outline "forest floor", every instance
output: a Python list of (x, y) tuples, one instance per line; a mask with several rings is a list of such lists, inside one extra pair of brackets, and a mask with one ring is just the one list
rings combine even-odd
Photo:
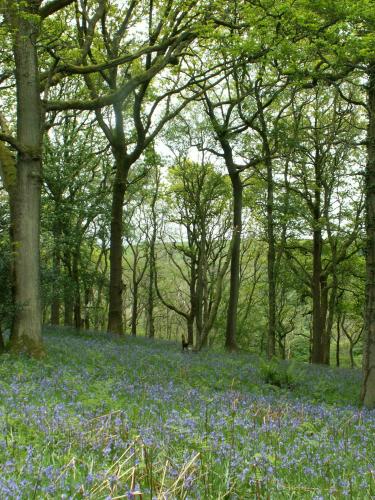
[(308, 499), (345, 498), (362, 499), (375, 498), (375, 413), (359, 409), (360, 370), (324, 368), (295, 363), (268, 364), (254, 356), (244, 353), (230, 355), (218, 352), (183, 353), (176, 343), (129, 338), (119, 339), (97, 334), (78, 334), (61, 329), (46, 331), (47, 356), (42, 362), (5, 354), (0, 359), (0, 499), (78, 498), (109, 499), (123, 498), (146, 499)]

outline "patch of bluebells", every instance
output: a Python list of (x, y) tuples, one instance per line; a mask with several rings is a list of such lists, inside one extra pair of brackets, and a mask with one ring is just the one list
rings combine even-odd
[[(118, 496), (137, 498), (138, 492), (157, 498), (161, 492), (168, 498), (218, 498), (230, 492), (231, 498), (285, 498), (290, 495), (299, 498), (370, 498), (375, 495), (375, 413), (357, 408), (360, 379), (359, 371), (297, 365), (297, 383), (292, 390), (271, 387), (263, 381), (256, 357), (244, 354), (228, 355), (216, 352), (204, 352), (196, 355), (182, 354), (174, 343), (127, 338), (123, 341), (103, 335), (73, 335), (68, 332), (54, 331), (45, 336), (49, 355), (41, 362), (4, 355), (0, 360), (0, 498), (112, 498)], [(329, 404), (324, 402), (326, 390)]]

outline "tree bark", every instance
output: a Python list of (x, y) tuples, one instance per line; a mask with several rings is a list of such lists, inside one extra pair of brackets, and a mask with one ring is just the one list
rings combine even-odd
[(321, 200), (322, 182), (321, 159), (317, 148), (315, 155), (314, 167), (315, 173), (315, 183), (314, 202), (312, 211), (313, 221), (313, 255), (312, 292), (313, 309), (312, 316), (312, 348), (311, 357), (312, 363), (324, 363), (324, 326), (322, 298), (322, 289), (324, 285), (322, 281), (322, 260), (323, 242), (321, 224)]
[(82, 329), (81, 301), (81, 295), (79, 275), (79, 262), (80, 258), (79, 251), (78, 247), (73, 254), (72, 273), (72, 277), (74, 284), (74, 325), (77, 330)]
[(332, 289), (330, 297), (327, 278), (323, 272), (320, 280), (321, 286), (320, 292), (321, 308), (321, 318), (322, 330), (321, 335), (323, 363), (329, 365), (330, 361), (330, 350), (331, 332), (327, 329), (333, 326), (329, 323), (330, 305), (331, 299), (334, 292)]
[(66, 269), (68, 281), (65, 283), (64, 294), (64, 326), (73, 326), (73, 301), (72, 284), (73, 286), (71, 263), (71, 253), (67, 248), (64, 253), (64, 262)]
[(337, 316), (336, 325), (337, 334), (336, 343), (336, 366), (339, 367), (340, 365), (340, 344), (341, 332), (340, 323), (341, 319), (340, 315)]
[(84, 314), (84, 328), (87, 330), (91, 329), (90, 328), (90, 316), (89, 307), (91, 292), (90, 288), (87, 285), (84, 292), (84, 305), (85, 309)]
[(194, 316), (191, 316), (190, 314), (190, 316), (186, 318), (187, 325), (187, 329), (188, 341), (189, 345), (194, 345)]
[[(312, 342), (312, 352), (311, 357), (312, 363), (324, 363), (323, 329), (321, 303), (321, 279), (322, 267), (321, 263), (322, 245), (322, 237), (320, 229), (314, 229), (313, 234), (313, 266), (312, 287), (313, 309)], [(315, 224), (318, 219), (319, 217), (315, 219)]]
[(17, 154), (17, 177), (11, 209), (11, 218), (13, 241), (14, 293), (15, 313), (11, 332), (10, 349), (17, 352), (25, 352), (33, 356), (39, 357), (43, 355), (40, 279), (40, 249), (39, 245), (40, 225), (41, 169), (42, 111), (39, 88), (39, 78), (37, 50), (38, 23), (33, 16), (36, 12), (36, 2), (28, 1), (16, 5), (20, 12), (10, 14), (15, 21), (14, 43), (13, 47), (16, 67), (17, 109), (17, 139), (22, 148)]
[(150, 254), (149, 256), (150, 260), (149, 275), (149, 284), (147, 302), (147, 313), (146, 311), (147, 317), (147, 335), (150, 339), (155, 337), (154, 305), (154, 297), (155, 295), (154, 290), (155, 268), (155, 263), (154, 265), (155, 257), (155, 243), (151, 241), (150, 248)]
[[(57, 327), (60, 323), (60, 311), (61, 307), (60, 290), (60, 285), (59, 281), (61, 272), (61, 233), (62, 233), (59, 220), (55, 220), (53, 227), (53, 238), (54, 242), (53, 255), (53, 271), (54, 279), (52, 285), (51, 317), (50, 319), (51, 325), (56, 325)], [(60, 210), (59, 205), (59, 201), (55, 201), (55, 205), (54, 208), (56, 217), (59, 217)]]
[[(131, 333), (132, 337), (137, 335), (137, 330), (138, 308), (138, 287), (139, 287), (136, 276), (133, 276), (133, 295), (132, 306), (131, 327)], [(136, 266), (133, 271), (133, 274), (137, 273), (136, 272)]]
[(349, 340), (349, 351), (350, 365), (353, 370), (355, 367), (354, 356), (353, 351), (354, 347), (353, 343)]
[(154, 288), (155, 274), (155, 250), (157, 234), (157, 225), (156, 210), (155, 210), (160, 179), (159, 170), (156, 173), (156, 182), (154, 195), (151, 203), (152, 225), (152, 229), (151, 238), (149, 244), (149, 284), (147, 300), (147, 309), (146, 313), (147, 317), (147, 336), (150, 338), (154, 338), (155, 334), (154, 307), (154, 300), (155, 292)]
[(204, 292), (206, 268), (207, 268), (206, 261), (206, 232), (204, 226), (204, 221), (201, 221), (202, 228), (202, 232), (200, 236), (200, 240), (198, 243), (198, 257), (197, 270), (196, 293), (196, 344), (199, 348), (202, 344), (202, 340), (204, 336)]
[(111, 221), (110, 248), (110, 271), (109, 298), (108, 331), (114, 333), (121, 335), (124, 333), (123, 326), (123, 290), (124, 286), (122, 278), (122, 267), (123, 247), (122, 243), (123, 237), (123, 209), (128, 169), (123, 169), (121, 165), (117, 165), (112, 198)]
[(275, 245), (274, 222), (274, 190), (273, 169), (271, 155), (268, 143), (266, 140), (265, 147), (265, 152), (267, 171), (267, 231), (268, 247), (267, 260), (268, 282), (268, 338), (267, 353), (269, 359), (276, 355), (276, 281), (275, 270), (276, 254)]
[(71, 292), (68, 290), (65, 291), (64, 304), (64, 326), (73, 326), (73, 302)]
[(338, 284), (336, 271), (334, 268), (333, 275), (333, 279), (331, 289), (329, 296), (328, 307), (328, 312), (326, 317), (324, 345), (324, 364), (330, 365), (330, 354), (331, 348), (332, 332), (334, 323), (334, 319), (337, 302), (337, 294)]
[(230, 283), (229, 300), (227, 312), (226, 337), (225, 346), (227, 350), (232, 351), (237, 349), (236, 337), (237, 317), (237, 310), (239, 294), (240, 278), (240, 253), (241, 243), (242, 221), (242, 209), (243, 187), (239, 172), (232, 172), (230, 176), (232, 186), (233, 204), (233, 227), (231, 247)]
[(363, 371), (362, 400), (365, 406), (369, 408), (375, 408), (375, 60), (369, 69), (368, 98), (368, 113), (367, 152), (368, 157), (367, 160), (365, 181), (366, 201), (366, 236), (367, 240), (366, 263), (366, 292), (365, 315), (365, 334), (363, 350)]
[(54, 282), (52, 285), (52, 293), (51, 312), (51, 316), (50, 321), (52, 325), (58, 326), (60, 323), (60, 310), (61, 304), (57, 280), (60, 275), (60, 258), (59, 251), (56, 247), (56, 241), (55, 244), (53, 259), (54, 278)]
[[(149, 276), (149, 285), (147, 301), (147, 326), (146, 324), (147, 335), (150, 339), (155, 337), (155, 330), (154, 307), (154, 297), (155, 295), (154, 290), (155, 268), (154, 263), (150, 263)], [(152, 254), (155, 252), (150, 252), (150, 259), (154, 259), (156, 257)]]

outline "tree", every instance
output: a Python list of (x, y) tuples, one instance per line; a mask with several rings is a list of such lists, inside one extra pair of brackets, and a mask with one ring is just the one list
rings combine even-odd
[[(122, 214), (129, 171), (153, 141), (165, 124), (182, 110), (186, 104), (186, 100), (174, 107), (172, 97), (185, 89), (196, 76), (183, 79), (184, 74), (181, 70), (181, 60), (186, 56), (189, 45), (197, 36), (195, 29), (201, 18), (200, 4), (194, 6), (192, 1), (179, 2), (173, 1), (166, 1), (157, 5), (152, 2), (147, 5), (148, 29), (146, 36), (146, 49), (141, 44), (133, 56), (124, 59), (125, 67), (121, 72), (117, 64), (107, 70), (97, 71), (94, 78), (88, 70), (83, 76), (92, 101), (100, 101), (99, 92), (104, 87), (117, 96), (112, 102), (112, 113), (105, 117), (99, 106), (95, 107), (97, 121), (109, 143), (113, 154), (115, 175), (112, 196), (109, 305), (108, 330), (119, 334), (123, 333), (122, 314), (123, 307), (122, 300), (123, 285), (122, 280), (122, 249), (123, 221)], [(95, 63), (99, 55), (93, 56), (93, 50), (98, 55), (103, 47), (105, 60), (122, 60), (121, 53), (134, 50), (134, 39), (129, 39), (129, 31), (131, 24), (139, 24), (138, 16), (145, 16), (143, 3), (131, 1), (124, 11), (119, 12), (116, 24), (109, 17), (104, 3), (100, 2), (91, 15), (88, 9), (84, 10), (81, 21), (77, 23), (77, 37), (80, 45), (82, 65), (89, 68), (89, 64)], [(99, 20), (101, 24), (100, 42), (96, 47), (94, 33)], [(151, 83), (163, 71), (167, 74), (163, 83), (159, 78), (158, 86)], [(166, 69), (169, 64), (174, 70)]]
[(40, 264), (39, 236), (40, 212), (42, 140), (42, 104), (40, 96), (37, 42), (41, 29), (41, 21), (74, 1), (72, 0), (52, 0), (41, 7), (41, 2), (36, 0), (14, 1), (3, 0), (0, 5), (1, 12), (12, 35), (12, 46), (14, 58), (17, 100), (17, 132), (15, 138), (3, 132), (0, 139), (9, 143), (17, 152), (15, 181), (10, 190), (11, 220), (11, 230), (13, 249), (13, 288), (15, 311), (9, 347), (15, 351), (24, 351), (36, 357), (43, 356), (44, 352), (41, 334), (41, 307), (39, 262)]
[[(228, 187), (221, 174), (216, 171), (212, 165), (205, 163), (194, 163), (184, 158), (180, 158), (179, 162), (170, 172), (171, 183), (168, 196), (169, 206), (169, 221), (171, 225), (164, 247), (169, 260), (182, 280), (176, 295), (181, 297), (180, 305), (176, 300), (170, 300), (171, 293), (161, 292), (161, 278), (157, 283), (157, 290), (160, 299), (165, 306), (186, 319), (189, 344), (195, 344), (199, 349), (207, 344), (208, 337), (214, 325), (222, 295), (223, 282), (229, 263), (226, 237), (228, 226), (224, 213), (228, 202)], [(184, 230), (176, 237), (176, 224)]]
[[(98, 233), (102, 225), (107, 222), (109, 210), (110, 165), (101, 144), (102, 140), (96, 129), (91, 127), (91, 118), (87, 113), (77, 112), (63, 112), (57, 116), (45, 137), (44, 158), (44, 172), (43, 213), (42, 222), (44, 247), (52, 248), (52, 269), (48, 270), (51, 284), (49, 297), (44, 297), (44, 302), (51, 305), (51, 323), (57, 325), (60, 321), (62, 301), (64, 304), (64, 325), (74, 326), (79, 329), (89, 324), (88, 308), (92, 294), (92, 284), (96, 281), (98, 268), (93, 270), (93, 262), (96, 258)], [(50, 233), (52, 241), (47, 237)], [(105, 221), (99, 221), (104, 216)], [(44, 248), (44, 255), (48, 255)]]
[[(145, 275), (149, 262), (149, 255), (147, 243), (147, 221), (144, 210), (145, 198), (143, 194), (135, 196), (130, 188), (127, 193), (129, 200), (126, 204), (125, 220), (126, 222), (126, 231), (125, 238), (127, 245), (124, 259), (130, 271), (130, 288), (132, 299), (131, 324), (131, 335), (136, 337), (139, 312), (139, 292), (141, 283)], [(137, 189), (137, 184), (134, 188)]]

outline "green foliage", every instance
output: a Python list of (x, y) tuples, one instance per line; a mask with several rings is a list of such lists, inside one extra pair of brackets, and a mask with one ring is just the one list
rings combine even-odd
[(0, 174), (2, 178), (5, 187), (7, 191), (11, 190), (15, 184), (17, 174), (15, 161), (14, 157), (6, 145), (0, 140)]
[[(50, 330), (45, 339), (48, 346), (48, 356), (40, 362), (7, 354), (0, 359), (0, 429), (3, 440), (0, 450), (2, 473), (0, 492), (3, 496), (31, 498), (58, 498), (62, 496), (101, 498), (135, 495), (136, 490), (145, 497), (194, 498), (294, 498), (310, 500), (331, 491), (339, 498), (347, 496), (347, 489), (351, 488), (353, 498), (371, 498), (375, 492), (370, 469), (375, 444), (369, 439), (374, 425), (374, 416), (353, 406), (358, 396), (359, 371), (332, 370), (302, 365), (284, 364), (298, 377), (298, 385), (275, 393), (262, 376), (262, 361), (245, 353), (233, 355), (208, 351), (194, 355), (181, 353), (179, 344), (130, 338), (120, 339), (102, 334), (77, 333), (66, 329)], [(323, 392), (318, 403), (312, 390), (319, 380), (336, 392), (337, 399), (328, 406)], [(324, 390), (322, 385), (315, 390)]]
[(299, 381), (298, 374), (296, 370), (296, 366), (293, 362), (289, 363), (281, 362), (274, 358), (270, 361), (260, 360), (260, 372), (263, 379), (265, 383), (281, 388), (286, 388), (291, 389), (295, 388)]
[(9, 240), (5, 239), (0, 241), (0, 284), (1, 282), (0, 291), (0, 332), (10, 328), (14, 312), (14, 306), (12, 301), (11, 286), (11, 256)]

